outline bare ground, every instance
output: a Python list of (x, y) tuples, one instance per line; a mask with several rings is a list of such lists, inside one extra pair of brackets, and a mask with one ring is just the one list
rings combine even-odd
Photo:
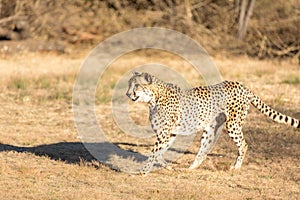
[[(162, 169), (152, 172), (147, 177), (118, 172), (98, 162), (86, 151), (80, 141), (73, 121), (72, 106), (72, 91), (77, 72), (86, 53), (70, 56), (47, 53), (21, 53), (17, 55), (1, 55), (0, 64), (1, 87), (0, 100), (0, 199), (300, 199), (300, 134), (299, 130), (274, 123), (252, 108), (243, 129), (249, 148), (241, 171), (228, 171), (229, 167), (235, 160), (236, 148), (224, 133), (209, 157), (198, 169), (191, 171), (185, 170), (192, 162), (197, 151), (199, 143), (197, 139), (184, 155), (171, 164), (173, 170)], [(278, 62), (253, 60), (246, 57), (232, 58), (217, 56), (214, 60), (224, 78), (243, 82), (271, 106), (282, 112), (300, 119), (300, 68), (291, 61)], [(201, 80), (189, 65), (183, 61), (167, 56), (158, 56), (146, 53), (126, 56), (114, 62), (104, 76), (104, 82), (113, 88), (113, 83), (131, 67), (151, 62), (159, 62), (173, 67), (194, 85), (200, 84)], [(139, 152), (143, 154), (150, 153), (151, 141), (131, 137), (121, 132), (111, 118), (110, 101), (106, 96), (111, 94), (111, 90), (98, 89), (97, 116), (101, 125), (112, 142), (119, 143), (121, 148)], [(139, 105), (132, 105), (132, 117), (137, 123), (146, 124), (147, 113), (139, 111)]]

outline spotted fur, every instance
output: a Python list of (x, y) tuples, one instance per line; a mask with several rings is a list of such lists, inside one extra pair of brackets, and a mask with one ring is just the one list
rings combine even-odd
[(163, 159), (163, 154), (173, 143), (177, 135), (189, 135), (195, 133), (200, 130), (203, 130), (200, 149), (190, 169), (194, 169), (202, 163), (217, 140), (219, 133), (224, 125), (229, 135), (238, 147), (238, 155), (235, 164), (231, 169), (240, 169), (247, 150), (247, 144), (245, 141), (242, 130), (242, 126), (247, 114), (249, 108), (251, 104), (268, 117), (277, 122), (286, 124), (300, 129), (300, 120), (287, 116), (276, 111), (267, 105), (257, 96), (244, 86), (237, 82), (225, 81), (216, 85), (202, 86), (186, 90), (181, 90), (178, 86), (168, 83), (166, 83), (147, 73), (134, 72), (129, 82), (129, 87), (126, 94), (132, 100), (138, 102), (145, 102), (149, 104), (149, 117), (152, 128), (156, 134), (157, 140), (149, 157), (146, 164), (140, 173), (145, 174), (152, 170), (153, 165), (157, 163), (165, 167), (166, 163)]

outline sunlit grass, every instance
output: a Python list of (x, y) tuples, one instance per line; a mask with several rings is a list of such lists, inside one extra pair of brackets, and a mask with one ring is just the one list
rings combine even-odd
[[(244, 126), (244, 134), (249, 146), (243, 167), (240, 171), (229, 171), (229, 167), (234, 162), (237, 148), (224, 131), (211, 154), (225, 155), (221, 157), (210, 155), (197, 170), (186, 170), (198, 153), (201, 135), (196, 136), (194, 142), (185, 154), (170, 164), (174, 170), (163, 169), (150, 173), (147, 177), (137, 176), (115, 171), (95, 161), (86, 160), (86, 151), (71, 143), (82, 144), (76, 128), (72, 111), (72, 95), (77, 67), (82, 61), (78, 60), (70, 71), (56, 71), (67, 68), (72, 60), (54, 56), (43, 58), (38, 54), (28, 59), (27, 57), (12, 59), (10, 68), (16, 67), (7, 74), (7, 68), (0, 68), (0, 73), (5, 73), (7, 78), (1, 81), (0, 96), (1, 102), (0, 111), (0, 199), (137, 199), (278, 199), (297, 199), (300, 191), (298, 186), (299, 176), (299, 138), (297, 130), (280, 124), (276, 124), (260, 113), (251, 109)], [(297, 118), (300, 103), (299, 94), (299, 86), (296, 74), (298, 69), (288, 63), (283, 63), (285, 68), (276, 68), (276, 63), (240, 58), (215, 59), (225, 79), (240, 81), (264, 100), (268, 104), (277, 107), (281, 111)], [(95, 111), (99, 124), (110, 142), (121, 143), (117, 145), (124, 150), (132, 151), (146, 155), (150, 153), (155, 139), (155, 134), (150, 138), (140, 138), (129, 135), (116, 126), (112, 117), (110, 103), (112, 94), (118, 80), (131, 68), (149, 62), (158, 61), (155, 57), (142, 55), (135, 57), (128, 57), (113, 64), (105, 73), (99, 82), (96, 94), (96, 104)], [(176, 70), (195, 86), (205, 84), (197, 73), (180, 61), (174, 61), (173, 58), (162, 56), (160, 60), (166, 65)], [(145, 125), (149, 123), (147, 105), (129, 102), (129, 116), (135, 124)], [(34, 67), (37, 71), (28, 69), (32, 64), (23, 65), (35, 59), (39, 65)], [(0, 59), (0, 66), (7, 66), (6, 62)], [(50, 66), (44, 60), (53, 62)], [(294, 81), (281, 84), (289, 79)], [(18, 74), (17, 70), (27, 73)], [(25, 151), (28, 147), (32, 151)]]
[(16, 93), (15, 99), (20, 100), (24, 100), (24, 97), (28, 97), (36, 102), (42, 102), (54, 100), (60, 100), (71, 101), (72, 97), (74, 78), (69, 75), (42, 75), (34, 78), (30, 77), (23, 77), (15, 76), (11, 77), (9, 81), (6, 84), (6, 88), (12, 93)]

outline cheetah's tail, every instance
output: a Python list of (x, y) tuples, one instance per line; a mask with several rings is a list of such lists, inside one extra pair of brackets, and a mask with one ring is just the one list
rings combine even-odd
[(283, 123), (291, 126), (296, 128), (300, 128), (300, 120), (299, 120), (283, 114), (275, 110), (267, 105), (257, 96), (251, 92), (252, 94), (251, 102), (253, 106), (257, 108), (260, 112), (272, 119), (274, 121), (279, 123)]

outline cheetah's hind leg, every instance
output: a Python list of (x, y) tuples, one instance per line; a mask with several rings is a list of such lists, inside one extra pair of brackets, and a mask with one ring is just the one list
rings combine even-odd
[(234, 142), (238, 148), (238, 155), (236, 159), (235, 165), (230, 168), (232, 170), (236, 170), (241, 168), (248, 146), (244, 138), (242, 130), (242, 120), (240, 120), (237, 122), (236, 122), (237, 120), (233, 119), (226, 122), (226, 126), (228, 133), (230, 137)]
[(230, 134), (230, 136), (237, 146), (238, 148), (238, 155), (236, 159), (235, 165), (233, 166), (231, 166), (230, 170), (237, 170), (241, 168), (243, 161), (247, 151), (248, 146), (243, 136), (243, 135), (242, 131), (238, 132), (233, 133), (235, 134)]
[(190, 169), (194, 169), (198, 167), (206, 158), (207, 155), (212, 149), (216, 143), (220, 134), (221, 130), (222, 132), (224, 122), (226, 121), (226, 116), (224, 113), (220, 113), (210, 125), (205, 129), (204, 129), (201, 140), (201, 146), (199, 151), (197, 154), (195, 159), (193, 163), (189, 168)]
[(249, 104), (246, 104), (246, 105), (240, 108), (240, 112), (235, 112), (236, 114), (235, 116), (230, 118), (226, 121), (225, 126), (230, 137), (234, 142), (238, 148), (238, 156), (237, 156), (235, 164), (229, 169), (233, 170), (237, 170), (241, 168), (243, 161), (247, 151), (248, 146), (244, 138), (242, 130), (242, 126), (247, 114), (247, 110), (249, 109)]

